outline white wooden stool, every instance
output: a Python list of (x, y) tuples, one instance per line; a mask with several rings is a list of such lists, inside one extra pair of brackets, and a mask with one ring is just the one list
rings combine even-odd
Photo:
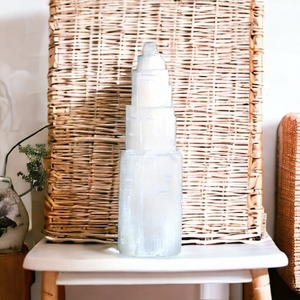
[(61, 300), (65, 298), (63, 289), (58, 286), (73, 285), (128, 285), (151, 284), (203, 284), (200, 294), (200, 299), (214, 299), (229, 300), (229, 283), (253, 282), (253, 292), (255, 300), (270, 300), (271, 298), (268, 269), (286, 266), (288, 262), (285, 254), (278, 249), (269, 236), (262, 241), (245, 244), (235, 244), (192, 246), (183, 246), (181, 254), (177, 256), (165, 258), (134, 258), (122, 256), (119, 252), (116, 244), (77, 244), (51, 243), (43, 239), (29, 252), (24, 262), (24, 268), (43, 272), (41, 300), (54, 299)]

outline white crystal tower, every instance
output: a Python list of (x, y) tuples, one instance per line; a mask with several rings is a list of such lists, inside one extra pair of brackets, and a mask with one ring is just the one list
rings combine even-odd
[(126, 107), (126, 151), (122, 152), (120, 164), (119, 222), (118, 231), (118, 242), (120, 253), (127, 256), (146, 257), (178, 255), (181, 248), (181, 211), (182, 189), (182, 158), (180, 152), (176, 150), (176, 121), (172, 101), (172, 89), (169, 83), (169, 77), (164, 60), (158, 52), (155, 43), (145, 43), (142, 55), (138, 57), (137, 69), (132, 71), (132, 104)]

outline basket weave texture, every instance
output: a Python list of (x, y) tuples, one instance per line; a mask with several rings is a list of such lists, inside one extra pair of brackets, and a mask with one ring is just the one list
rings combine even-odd
[(277, 202), (276, 225), (276, 243), (280, 249), (288, 256), (289, 263), (287, 267), (277, 269), (282, 277), (291, 288), (299, 293), (300, 291), (300, 250), (299, 246), (300, 240), (300, 167), (300, 113), (289, 113), (282, 119), (278, 129), (277, 150), (277, 182), (276, 186)]
[(182, 226), (183, 242), (200, 244), (242, 241), (260, 239), (264, 228), (264, 211), (262, 203), (262, 159), (261, 155), (262, 93), (262, 38), (263, 0), (169, 1), (115, 0), (111, 1), (87, 0), (50, 0), (50, 19), (49, 82), (48, 105), (50, 129), (51, 165), (48, 171), (48, 190), (45, 203), (46, 222), (44, 232), (51, 241), (117, 241), (119, 174), (120, 151), (125, 148), (125, 106), (131, 103), (131, 69), (135, 68), (137, 56), (141, 54), (142, 44), (147, 41), (154, 41), (165, 59), (173, 89), (173, 101), (177, 122), (177, 147), (183, 154), (183, 222)]

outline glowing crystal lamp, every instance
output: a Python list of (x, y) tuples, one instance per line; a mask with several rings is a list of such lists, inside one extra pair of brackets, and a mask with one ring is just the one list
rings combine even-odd
[(142, 55), (138, 57), (137, 69), (132, 71), (132, 104), (126, 107), (126, 151), (122, 152), (120, 164), (119, 220), (118, 231), (118, 242), (120, 253), (124, 255), (142, 257), (169, 256), (179, 254), (181, 247), (181, 210), (182, 188), (182, 158), (180, 152), (176, 150), (176, 122), (172, 100), (172, 89), (169, 83), (169, 76), (164, 60), (158, 51), (155, 43), (144, 43)]

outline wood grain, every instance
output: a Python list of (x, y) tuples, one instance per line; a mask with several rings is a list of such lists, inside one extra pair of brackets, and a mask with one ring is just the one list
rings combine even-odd
[(253, 300), (272, 300), (270, 285), (270, 280), (269, 276), (268, 269), (253, 269), (255, 270), (251, 270), (252, 279), (253, 293)]
[(28, 252), (28, 249), (26, 245), (23, 245), (22, 251), (17, 253), (9, 254), (0, 254), (0, 299), (6, 300), (30, 300), (30, 288), (34, 281), (34, 273), (35, 272), (23, 269), (23, 262), (25, 257)]
[(57, 286), (56, 281), (58, 276), (58, 272), (43, 271), (42, 276), (42, 283), (41, 296), (41, 300), (65, 300), (65, 287), (63, 286)]

